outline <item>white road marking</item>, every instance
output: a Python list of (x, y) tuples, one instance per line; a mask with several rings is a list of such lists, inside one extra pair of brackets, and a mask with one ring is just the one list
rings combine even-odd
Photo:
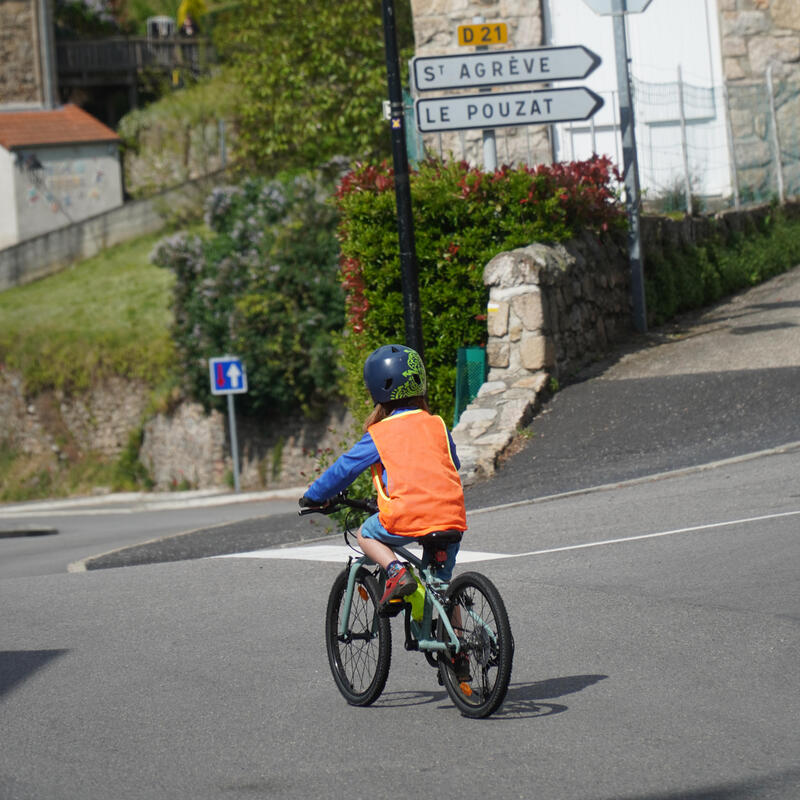
[[(543, 549), (513, 554), (463, 550), (459, 552), (457, 560), (459, 564), (509, 558), (521, 558), (646, 540), (680, 534), (704, 531), (756, 522), (785, 518), (800, 515), (800, 510), (796, 510), (722, 522), (712, 523), (652, 533)], [(345, 545), (327, 545), (323, 544), (280, 548), (271, 548), (254, 551), (215, 556), (211, 558), (247, 558), (303, 560), (338, 563), (345, 561), (348, 556), (356, 555), (355, 551)], [(411, 547), (411, 551), (421, 555), (420, 547)]]
[[(306, 560), (322, 562), (342, 563), (350, 556), (358, 557), (357, 552), (344, 545), (326, 545), (322, 544), (294, 547), (263, 549), (255, 551), (214, 556), (213, 558), (246, 558)], [(512, 557), (508, 554), (502, 554), (460, 550), (457, 560), (459, 564)], [(410, 551), (421, 557), (421, 548), (411, 547)]]
[(653, 533), (587, 543), (531, 551), (514, 555), (514, 557), (521, 557), (534, 556), (580, 549), (604, 546), (643, 540), (680, 534), (721, 528), (755, 522), (788, 517), (800, 515), (800, 510), (784, 512), (730, 521), (706, 524)]

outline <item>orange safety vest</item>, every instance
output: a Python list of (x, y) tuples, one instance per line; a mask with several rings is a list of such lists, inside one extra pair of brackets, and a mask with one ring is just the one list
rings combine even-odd
[(451, 454), (446, 428), (443, 419), (419, 409), (394, 414), (371, 426), (368, 430), (377, 449), (387, 476), (387, 486), (383, 485), (379, 463), (370, 468), (378, 495), (379, 519), (384, 528), (392, 534), (407, 536), (421, 536), (432, 531), (454, 529), (463, 531), (467, 530), (463, 488)]

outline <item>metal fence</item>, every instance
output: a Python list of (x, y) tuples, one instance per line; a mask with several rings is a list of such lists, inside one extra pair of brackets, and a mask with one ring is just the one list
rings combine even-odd
[[(773, 80), (769, 70), (759, 81), (729, 83), (725, 86), (698, 86), (684, 80), (679, 69), (673, 82), (653, 83), (634, 80), (633, 90), (639, 172), (645, 205), (663, 211), (693, 211), (710, 210), (800, 196), (800, 79)], [(606, 104), (602, 114), (585, 122), (554, 125), (549, 133), (553, 159), (561, 161), (584, 159), (594, 153), (607, 154), (619, 165), (622, 161), (619, 127), (617, 91), (599, 92)], [(545, 158), (541, 149), (532, 148), (534, 127), (498, 131), (497, 151), (499, 163), (534, 163)], [(460, 132), (457, 137), (425, 136), (426, 152), (447, 157), (451, 155), (480, 163), (480, 132)]]

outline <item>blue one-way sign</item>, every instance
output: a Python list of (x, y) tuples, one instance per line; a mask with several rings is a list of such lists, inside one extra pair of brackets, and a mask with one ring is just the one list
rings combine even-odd
[(240, 359), (233, 356), (224, 356), (209, 359), (211, 389), (212, 395), (238, 394), (247, 392), (247, 379), (244, 367)]

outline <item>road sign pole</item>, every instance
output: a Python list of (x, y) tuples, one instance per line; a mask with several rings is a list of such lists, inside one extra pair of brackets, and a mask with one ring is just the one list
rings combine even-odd
[[(484, 171), (494, 173), (497, 169), (496, 133), (494, 129), (482, 129), (482, 142)], [(479, 24), (485, 22), (485, 18), (481, 15), (473, 17), (473, 23)], [(476, 51), (482, 52), (490, 49), (486, 45), (476, 46)], [(491, 88), (487, 88), (481, 89), (481, 92), (487, 93), (491, 92)]]
[(382, 6), (390, 112), (390, 119), (400, 254), (401, 276), (404, 309), (405, 343), (424, 356), (418, 281), (418, 273), (411, 203), (408, 160), (405, 135), (405, 120), (396, 36), (394, 0), (382, 0)]
[(234, 400), (234, 395), (229, 392), (227, 399), (232, 458), (234, 483), (234, 488), (236, 493), (240, 492), (239, 465), (237, 431), (235, 417)]
[(647, 331), (647, 319), (644, 288), (643, 263), (640, 223), (640, 193), (634, 125), (634, 118), (628, 57), (625, 15), (627, 11), (627, 0), (613, 0), (613, 24), (617, 78), (620, 107), (620, 124), (623, 154), (623, 176), (626, 194), (626, 202), (629, 222), (628, 247), (631, 275), (631, 285), (634, 325), (636, 330), (643, 333)]

